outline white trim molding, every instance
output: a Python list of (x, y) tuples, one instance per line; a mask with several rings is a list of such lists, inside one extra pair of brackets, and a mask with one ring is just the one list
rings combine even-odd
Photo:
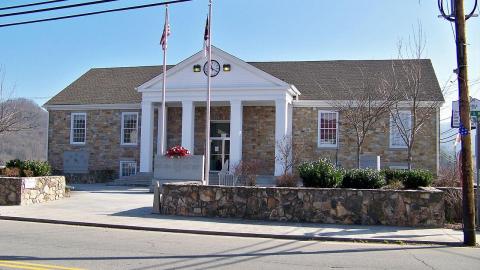
[[(138, 112), (122, 112), (121, 115), (121, 129), (120, 134), (121, 132), (120, 140), (121, 138), (120, 144), (126, 146), (134, 146), (138, 144)], [(124, 127), (125, 122), (124, 119), (126, 115), (135, 115), (135, 129), (134, 131), (135, 133), (133, 142), (125, 143), (125, 125)]]
[(103, 109), (108, 110), (108, 109), (113, 110), (130, 110), (137, 109), (139, 110), (141, 108), (140, 103), (134, 103), (130, 104), (92, 104), (70, 105), (45, 105), (42, 107), (49, 111), (50, 110), (99, 110)]
[[(314, 107), (333, 108), (337, 105), (347, 104), (353, 106), (352, 101), (346, 100), (293, 100), (293, 107)], [(419, 107), (430, 107), (434, 105), (439, 108), (444, 104), (444, 102), (438, 101), (419, 101)], [(398, 107), (407, 109), (411, 106), (411, 102), (403, 101), (404, 102), (399, 102)], [(385, 102), (383, 101), (373, 101), (375, 106), (375, 103), (382, 104)]]
[[(259, 76), (265, 80), (270, 82), (275, 85), (281, 88), (290, 88), (289, 84), (278, 78), (232, 55), (212, 45), (212, 51), (213, 57), (218, 58), (227, 59), (233, 66), (237, 66), (242, 68)], [(192, 65), (199, 62), (204, 63), (205, 59), (203, 50), (198, 52), (174, 66), (170, 68), (167, 72), (166, 76), (168, 78), (181, 71), (185, 69), (190, 69)], [(142, 92), (154, 91), (158, 91), (158, 89), (149, 89), (154, 85), (158, 83), (159, 85), (163, 78), (162, 74), (160, 74), (136, 88), (137, 91)], [(198, 85), (199, 89), (203, 90), (205, 85)], [(170, 85), (167, 89), (173, 89)], [(249, 87), (247, 84), (245, 87)], [(195, 88), (194, 86), (191, 88)]]
[[(70, 114), (70, 144), (75, 145), (85, 145), (86, 143), (87, 125), (87, 114), (84, 112), (75, 112)], [(74, 142), (73, 138), (74, 134), (74, 120), (75, 116), (84, 116), (84, 135), (83, 142)]]

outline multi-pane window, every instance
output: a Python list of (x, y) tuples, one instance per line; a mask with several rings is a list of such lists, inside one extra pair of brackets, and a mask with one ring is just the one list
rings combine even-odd
[(137, 165), (135, 161), (120, 161), (120, 177), (124, 177), (132, 175), (135, 175), (137, 171)]
[(138, 125), (138, 113), (136, 112), (122, 112), (121, 144), (126, 145), (136, 145), (137, 143)]
[(392, 115), (390, 118), (390, 148), (408, 148), (404, 137), (409, 135), (411, 131), (411, 111), (399, 111), (395, 118)]
[(86, 140), (86, 113), (72, 113), (71, 116), (71, 124), (70, 143), (73, 144), (85, 144)]
[(338, 139), (338, 112), (330, 111), (319, 111), (318, 120), (318, 147), (336, 147)]

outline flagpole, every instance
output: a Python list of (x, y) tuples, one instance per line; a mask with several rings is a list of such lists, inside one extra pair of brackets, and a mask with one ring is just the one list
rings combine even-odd
[(205, 148), (205, 182), (208, 186), (209, 184), (210, 160), (210, 109), (211, 87), (211, 47), (212, 41), (211, 36), (212, 38), (211, 27), (212, 23), (211, 19), (212, 11), (212, 0), (209, 0), (209, 4), (208, 27), (208, 35), (209, 33), (208, 40), (208, 63), (207, 88), (206, 111), (206, 128), (205, 135), (206, 133)]
[(165, 44), (163, 48), (163, 75), (162, 98), (162, 111), (161, 130), (160, 135), (161, 133), (160, 139), (161, 137), (160, 144), (160, 154), (163, 155), (165, 154), (165, 135), (166, 113), (166, 60), (167, 43), (168, 39), (168, 23), (169, 25), (168, 18), (168, 5), (166, 5), (165, 12), (165, 18), (164, 31), (163, 35), (165, 35), (164, 40)]

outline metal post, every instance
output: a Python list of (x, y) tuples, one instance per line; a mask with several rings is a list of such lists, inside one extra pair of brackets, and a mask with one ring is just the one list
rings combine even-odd
[[(166, 52), (167, 48), (166, 46), (163, 50), (163, 74), (162, 97), (162, 105), (161, 110), (162, 110), (161, 114), (162, 118), (161, 121), (161, 126), (159, 127), (161, 136), (159, 148), (160, 148), (160, 155), (164, 155), (165, 153), (165, 136), (166, 114), (166, 70), (167, 72), (166, 63)], [(168, 24), (168, 5), (166, 5), (165, 14), (165, 20), (164, 31), (163, 35), (165, 35), (165, 44), (167, 44), (168, 38), (168, 32), (167, 27), (169, 27)]]
[(211, 47), (212, 39), (211, 27), (212, 23), (211, 19), (212, 11), (212, 1), (210, 0), (209, 3), (208, 27), (208, 58), (207, 92), (206, 113), (206, 128), (205, 137), (206, 135), (205, 144), (205, 182), (208, 186), (209, 182), (210, 162), (210, 113), (211, 79), (211, 69), (212, 71), (211, 64)]

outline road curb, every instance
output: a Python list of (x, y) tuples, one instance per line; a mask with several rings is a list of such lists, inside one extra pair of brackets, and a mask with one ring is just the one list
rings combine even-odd
[(214, 231), (203, 230), (185, 229), (162, 228), (154, 227), (148, 227), (125, 225), (98, 223), (72, 221), (45, 219), (8, 216), (0, 216), (0, 220), (18, 221), (40, 223), (93, 227), (119, 229), (143, 231), (165, 232), (172, 233), (182, 233), (203, 235), (224, 236), (240, 237), (261, 238), (266, 238), (288, 240), (311, 241), (323, 241), (346, 242), (378, 243), (391, 244), (415, 244), (434, 245), (457, 246), (463, 246), (462, 242), (450, 242), (403, 239), (405, 240), (382, 238), (370, 239), (366, 238), (346, 237), (319, 236), (299, 235), (282, 235), (276, 234), (254, 233), (236, 232)]

